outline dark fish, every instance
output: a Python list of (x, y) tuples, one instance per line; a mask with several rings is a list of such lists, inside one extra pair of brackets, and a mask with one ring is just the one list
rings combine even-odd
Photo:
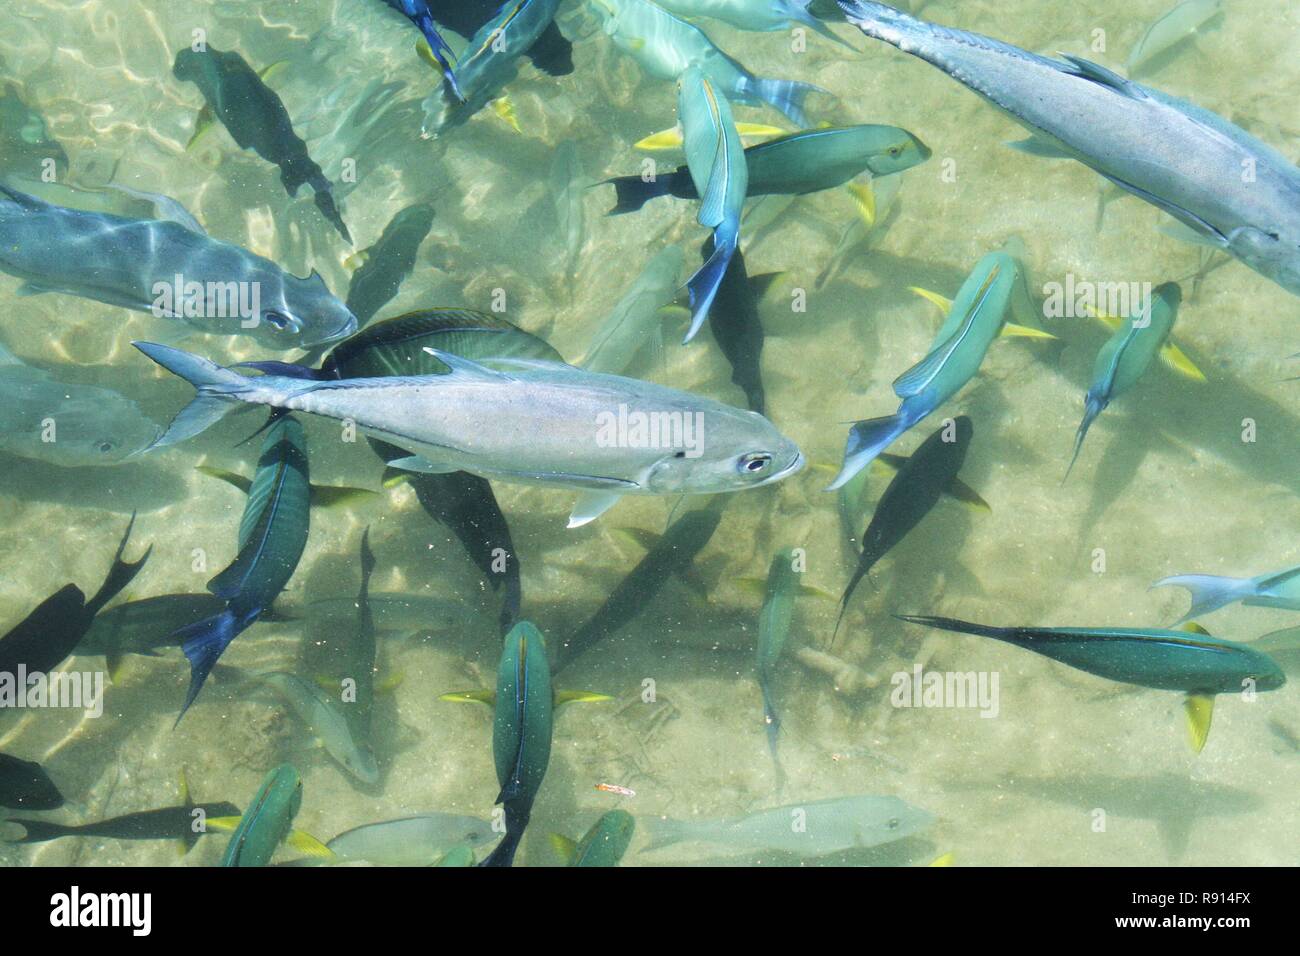
[(377, 242), (362, 253), (364, 261), (352, 276), (345, 303), (357, 318), (358, 328), (364, 327), (398, 292), (403, 281), (413, 270), (419, 247), (430, 231), (434, 216), (434, 209), (426, 204), (414, 204), (399, 211), (385, 228)]
[(388, 5), (406, 16), (421, 31), (429, 45), (431, 52), (443, 68), (444, 78), (455, 96), (463, 102), (465, 98), (459, 87), (452, 64), (454, 55), (444, 39), (438, 32), (427, 0), (386, 0)]
[(19, 824), (25, 831), (22, 837), (7, 841), (22, 844), (39, 843), (70, 836), (89, 837), (101, 837), (126, 840), (182, 840), (189, 849), (201, 834), (194, 831), (195, 811), (202, 811), (202, 817), (220, 818), (240, 815), (239, 807), (227, 802), (188, 804), (131, 813), (105, 820), (77, 825), (68, 825), (42, 821), (12, 818), (5, 821), (6, 825)]
[(93, 620), (103, 606), (131, 582), (149, 557), (151, 547), (137, 563), (123, 562), (122, 555), (130, 536), (134, 521), (134, 514), (115, 554), (109, 573), (100, 588), (88, 602), (77, 585), (69, 584), (41, 603), (21, 622), (0, 639), (0, 672), (13, 674), (21, 664), (30, 672), (54, 670), (76, 648), (90, 628)]
[(915, 453), (900, 467), (883, 494), (863, 537), (862, 550), (856, 570), (842, 597), (840, 614), (836, 626), (836, 635), (855, 588), (878, 561), (904, 538), (930, 511), (952, 485), (964, 462), (973, 434), (973, 424), (967, 416), (958, 416), (951, 427), (946, 423), (924, 441)]
[(296, 196), (303, 183), (312, 186), (316, 206), (349, 244), (353, 241), (334, 202), (330, 184), (319, 165), (309, 156), (305, 142), (294, 132), (291, 119), (281, 99), (237, 52), (223, 52), (207, 46), (202, 52), (186, 47), (177, 53), (172, 71), (179, 80), (194, 82), (202, 92), (212, 115), (220, 120), (240, 147), (252, 150), (264, 159), (280, 168), (282, 183), (290, 196)]
[(565, 669), (595, 644), (633, 620), (654, 597), (672, 575), (686, 570), (711, 539), (721, 519), (723, 505), (711, 505), (705, 508), (687, 513), (673, 523), (636, 566), (614, 589), (600, 609), (566, 641), (556, 649), (557, 671)]
[[(444, 0), (433, 15), (436, 22), (467, 38), (472, 36), (497, 15), (502, 6), (501, 0)], [(573, 72), (572, 45), (563, 35), (555, 23), (551, 22), (529, 49), (526, 54), (539, 70), (556, 77), (568, 75)]]
[(0, 805), (6, 808), (41, 811), (58, 809), (64, 805), (64, 798), (43, 768), (34, 762), (25, 761), (7, 754), (0, 753)]
[(287, 416), (273, 420), (265, 438), (239, 531), (239, 552), (232, 563), (208, 583), (209, 590), (227, 603), (221, 612), (175, 632), (191, 665), (191, 682), (177, 723), (190, 707), (225, 648), (270, 607), (294, 573), (306, 543), (309, 528), (310, 488), (305, 438), (301, 424)]

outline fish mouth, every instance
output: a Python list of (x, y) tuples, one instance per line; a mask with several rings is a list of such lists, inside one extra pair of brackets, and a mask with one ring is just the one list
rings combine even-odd
[(349, 337), (358, 331), (358, 322), (355, 316), (349, 315), (348, 319), (336, 330), (331, 334), (303, 341), (299, 347), (306, 348), (312, 348), (330, 344)]

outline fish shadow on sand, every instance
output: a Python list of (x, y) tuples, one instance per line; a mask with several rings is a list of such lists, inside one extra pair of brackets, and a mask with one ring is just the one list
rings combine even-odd
[[(1254, 813), (1266, 809), (1265, 801), (1251, 792), (1222, 784), (1192, 780), (1174, 773), (1164, 773), (1146, 777), (1124, 777), (1093, 774), (1047, 778), (1017, 777), (1008, 780), (1006, 787), (1023, 796), (1056, 803), (1076, 810), (1082, 817), (1100, 808), (1110, 817), (1126, 820), (1148, 821), (1154, 823), (1171, 862), (1178, 862), (1185, 855), (1193, 827), (1210, 818)], [(993, 786), (955, 783), (955, 789), (984, 790)]]

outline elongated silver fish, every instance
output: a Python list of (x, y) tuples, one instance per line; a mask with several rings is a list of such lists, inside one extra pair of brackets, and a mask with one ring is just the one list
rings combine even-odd
[(838, 0), (849, 21), (868, 34), (938, 67), (1028, 128), (1034, 136), (1017, 147), (1036, 155), (1076, 159), (1127, 191), (1174, 217), (1202, 242), (1225, 251), (1294, 294), (1300, 295), (1300, 170), (1272, 148), (1216, 114), (1125, 78), (1093, 62), (1067, 55), (1057, 61), (978, 34), (932, 24), (872, 0)]
[(476, 847), (486, 844), (496, 837), (489, 822), (474, 817), (444, 813), (428, 813), (400, 819), (373, 823), (357, 827), (340, 834), (328, 842), (327, 847), (341, 860), (364, 860), (378, 865), (405, 866), (428, 865), (452, 848), (463, 844)]
[(304, 280), (283, 271), (276, 264), (242, 248), (189, 230), (176, 222), (127, 218), (60, 207), (0, 185), (0, 270), (23, 280), (19, 295), (59, 292), (183, 321), (208, 334), (249, 335), (264, 346), (281, 351), (331, 341), (348, 336), (356, 330), (356, 317), (329, 291), (317, 273)]
[(647, 850), (680, 842), (700, 842), (724, 846), (733, 851), (780, 851), (807, 857), (816, 857), (858, 848), (868, 848), (901, 839), (921, 831), (935, 821), (930, 813), (893, 796), (852, 796), (816, 801), (764, 810), (740, 817), (702, 820), (678, 820), (650, 817), (641, 818), (650, 838)]
[(562, 363), (533, 360), (494, 360), (492, 368), (438, 350), (431, 353), (450, 368), (450, 374), (334, 380), (314, 380), (315, 371), (281, 363), (267, 363), (262, 377), (246, 377), (182, 350), (150, 343), (134, 343), (151, 359), (196, 386), (198, 397), (177, 416), (158, 444), (172, 444), (197, 434), (218, 420), (234, 401), (302, 411), (355, 424), (362, 432), (412, 452), (410, 457), (389, 461), (391, 467), (430, 473), (465, 471), (488, 479), (576, 489), (582, 493), (568, 527), (589, 523), (626, 495), (680, 495), (736, 491), (777, 482), (802, 469), (804, 458), (797, 446), (760, 415), (658, 384), (588, 372)]
[(332, 699), (320, 688), (290, 673), (284, 672), (273, 672), (257, 676), (259, 680), (276, 691), (284, 700), (307, 729), (320, 743), (331, 757), (356, 778), (366, 784), (373, 784), (379, 781), (379, 773), (374, 756), (368, 746), (360, 744), (355, 738), (341, 708), (347, 705)]

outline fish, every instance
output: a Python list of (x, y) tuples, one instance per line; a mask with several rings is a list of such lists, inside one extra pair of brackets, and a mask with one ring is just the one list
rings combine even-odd
[(1132, 388), (1159, 355), (1167, 340), (1176, 319), (1183, 294), (1179, 285), (1173, 282), (1162, 284), (1153, 291), (1151, 299), (1140, 312), (1127, 318), (1101, 349), (1094, 364), (1091, 382), (1085, 397), (1085, 412), (1076, 434), (1072, 456), (1066, 472), (1067, 478), (1077, 460), (1088, 430), (1097, 417), (1117, 397)]
[(144, 414), (135, 402), (108, 388), (59, 381), (50, 371), (27, 366), (0, 344), (0, 450), (10, 454), (63, 467), (105, 466), (118, 464), (148, 448), (162, 432), (158, 425)]
[(697, 221), (702, 226), (713, 229), (711, 251), (704, 264), (687, 282), (692, 316), (683, 344), (689, 343), (705, 322), (732, 259), (738, 251), (741, 214), (747, 191), (748, 175), (744, 152), (732, 118), (730, 105), (698, 67), (690, 66), (682, 75), (678, 84), (678, 109), (690, 174), (701, 200)]
[[(747, 408), (759, 414), (766, 414), (766, 398), (761, 369), (761, 359), (765, 336), (758, 310), (758, 303), (781, 273), (770, 273), (750, 278), (743, 255), (737, 248), (724, 274), (713, 304), (711, 326), (716, 341), (732, 368), (731, 381), (745, 393)], [(703, 253), (707, 260), (711, 246), (707, 244)]]
[[(902, 176), (887, 176), (864, 183), (853, 183), (849, 186), (858, 201), (859, 213), (843, 231), (829, 260), (815, 280), (814, 289), (820, 290), (841, 273), (849, 262), (878, 243), (888, 231), (898, 212), (897, 198), (901, 188)], [(867, 202), (862, 202), (858, 197), (867, 197)]]
[(642, 817), (642, 825), (651, 840), (643, 849), (647, 851), (682, 842), (699, 842), (721, 846), (734, 853), (777, 851), (808, 858), (821, 857), (850, 850), (874, 847), (906, 838), (921, 832), (934, 823), (934, 815), (893, 796), (864, 796), (833, 798), (762, 810), (742, 816), (700, 820), (679, 820), (663, 817)]
[(1260, 692), (1275, 690), (1286, 684), (1285, 674), (1272, 658), (1249, 645), (1218, 638), (1193, 625), (1186, 630), (1107, 628), (998, 627), (933, 616), (896, 615), (898, 619), (933, 628), (991, 638), (1040, 654), (1058, 662), (1105, 679), (1147, 688), (1184, 692), (1185, 711), (1193, 748), (1199, 754), (1209, 735), (1215, 694), (1241, 692), (1248, 686)]
[(337, 704), (331, 696), (315, 685), (288, 672), (271, 672), (256, 676), (256, 680), (274, 689), (331, 757), (352, 776), (366, 785), (377, 784), (380, 776), (373, 752), (367, 742), (357, 740), (343, 712), (349, 704)]
[[(320, 381), (313, 370), (277, 363), (276, 368), (293, 373), (245, 377), (191, 353), (154, 343), (136, 342), (137, 349), (195, 386), (198, 397), (178, 415), (158, 444), (167, 445), (189, 438), (218, 420), (233, 402), (267, 405), (354, 423), (360, 431), (412, 452), (388, 464), (404, 470), (438, 473), (466, 471), (484, 478), (578, 490), (582, 493), (568, 521), (571, 529), (592, 521), (627, 495), (681, 495), (752, 489), (785, 479), (804, 467), (803, 454), (765, 418), (686, 392), (637, 380), (586, 372), (568, 365), (532, 360), (496, 361), (497, 369), (435, 349), (434, 357), (451, 369), (450, 374)], [(660, 421), (681, 422), (680, 433), (653, 447), (645, 428)], [(689, 444), (686, 424), (711, 436), (699, 449), (671, 446)]]
[(668, 529), (650, 548), (638, 564), (618, 584), (595, 614), (570, 636), (558, 644), (556, 657), (557, 672), (566, 668), (597, 643), (629, 623), (658, 593), (671, 576), (685, 572), (711, 539), (721, 520), (722, 506), (713, 505), (685, 514), (672, 524)]
[[(867, 172), (878, 178), (893, 175), (925, 162), (932, 154), (930, 148), (911, 132), (895, 126), (859, 125), (810, 129), (787, 134), (743, 149), (748, 176), (747, 197), (776, 195), (806, 195), (844, 185)], [(699, 194), (687, 166), (680, 166), (672, 172), (651, 177), (641, 175), (618, 177), (603, 181), (616, 187), (616, 204), (608, 215), (619, 215), (639, 210), (649, 201), (664, 196), (698, 200)]]
[(686, 254), (679, 245), (671, 245), (659, 251), (632, 284), (594, 334), (583, 357), (575, 364), (590, 371), (611, 374), (625, 374), (643, 348), (649, 346), (658, 354), (662, 349), (664, 315), (671, 309)]
[(324, 217), (351, 246), (352, 237), (334, 201), (331, 184), (318, 164), (310, 157), (306, 144), (294, 131), (291, 118), (281, 99), (237, 51), (223, 51), (206, 44), (203, 48), (185, 47), (175, 55), (173, 73), (179, 81), (195, 83), (205, 98), (208, 116), (219, 119), (239, 146), (251, 150), (263, 159), (279, 168), (282, 185), (292, 198), (305, 183), (312, 188), (314, 202)]
[(510, 867), (530, 818), (532, 806), (546, 774), (551, 750), (554, 712), (562, 704), (574, 701), (609, 701), (608, 696), (584, 692), (555, 691), (552, 684), (544, 636), (530, 621), (518, 621), (506, 636), (498, 669), (495, 691), (452, 692), (438, 697), (445, 701), (486, 703), (494, 707), (493, 744), (494, 763), (500, 790), (494, 803), (504, 806), (505, 836), (480, 866)]
[(759, 32), (769, 32), (785, 30), (797, 25), (810, 27), (825, 37), (851, 49), (855, 48), (830, 30), (820, 19), (809, 11), (810, 0), (657, 0), (660, 6), (679, 16), (692, 17), (704, 16), (724, 22), (743, 30)]
[[(426, 595), (391, 592), (373, 592), (368, 595), (368, 604), (374, 617), (378, 636), (392, 637), (420, 632), (432, 633), (449, 632), (474, 633), (481, 630), (485, 624), (478, 611), (462, 600), (445, 599)], [(356, 597), (351, 595), (313, 600), (301, 608), (307, 627), (315, 629), (354, 627), (358, 612)]]
[[(864, 470), (839, 489), (838, 505), (842, 526), (850, 543), (856, 544), (858, 537), (857, 526), (873, 508), (869, 507), (869, 470)], [(973, 488), (955, 477), (941, 493), (977, 511), (991, 513), (992, 507)], [(882, 453), (873, 463), (879, 470), (895, 474), (910, 460), (905, 456)]]
[(1300, 610), (1300, 566), (1294, 566), (1283, 570), (1267, 573), (1249, 578), (1241, 578), (1196, 574), (1180, 574), (1164, 578), (1154, 583), (1152, 587), (1176, 586), (1186, 588), (1191, 594), (1191, 607), (1175, 626), (1233, 603), (1240, 602), (1245, 605), (1293, 610)]
[(862, 537), (862, 550), (854, 573), (841, 599), (836, 634), (856, 588), (880, 559), (905, 538), (935, 506), (957, 478), (968, 452), (974, 431), (971, 418), (959, 416), (933, 432), (898, 470), (883, 494)]
[(32, 811), (56, 810), (63, 806), (65, 799), (44, 769), (38, 763), (23, 760), (8, 754), (0, 753), (0, 807)]
[(457, 75), (463, 98), (449, 97), (445, 88), (432, 94), (421, 103), (424, 115), (421, 135), (430, 139), (462, 124), (496, 97), (517, 75), (516, 61), (534, 46), (553, 23), (560, 0), (511, 0), (502, 6), (494, 17), (479, 28), (471, 38), (458, 66)]
[(47, 123), (40, 113), (25, 100), (19, 85), (6, 81), (0, 91), (0, 173), (7, 178), (20, 178), (41, 180), (50, 172), (60, 181), (64, 180), (68, 171), (68, 157), (64, 148), (50, 133)]
[(191, 666), (191, 679), (177, 724), (194, 702), (213, 667), (230, 643), (268, 609), (293, 575), (306, 544), (310, 520), (310, 483), (305, 437), (301, 424), (289, 416), (273, 419), (268, 428), (239, 529), (238, 552), (232, 563), (209, 582), (207, 589), (227, 603), (219, 613), (184, 627), (175, 633)]
[(466, 845), (472, 850), (488, 843), (496, 838), (490, 822), (475, 817), (443, 813), (427, 813), (399, 819), (368, 824), (348, 830), (328, 841), (327, 845), (338, 860), (364, 860), (377, 865), (396, 866), (425, 866), (457, 846)]
[(75, 825), (8, 817), (1, 826), (7, 828), (17, 825), (23, 828), (22, 836), (7, 838), (7, 842), (22, 844), (42, 843), (65, 837), (92, 837), (125, 840), (179, 840), (188, 850), (207, 829), (195, 830), (196, 822), (207, 817), (239, 816), (239, 807), (229, 802), (193, 803), (130, 813), (108, 819)]
[(1194, 36), (1203, 25), (1223, 11), (1222, 0), (1183, 0), (1164, 13), (1151, 24), (1129, 53), (1126, 66), (1129, 77), (1134, 78), (1139, 75), (1158, 58)]
[(838, 490), (883, 452), (891, 443), (958, 392), (978, 372), (989, 346), (1002, 333), (1011, 299), (1023, 280), (1021, 267), (1013, 257), (1002, 251), (988, 254), (979, 261), (958, 292), (948, 316), (927, 356), (894, 381), (894, 392), (903, 401), (895, 415), (856, 422), (849, 431), (842, 468), (827, 490)]
[[(243, 248), (189, 230), (175, 222), (126, 218), (104, 213), (91, 213), (51, 204), (0, 184), (0, 270), (23, 280), (18, 295), (58, 292), (176, 320), (208, 334), (247, 335), (268, 349), (283, 350), (334, 341), (356, 332), (356, 318), (332, 295), (317, 272), (305, 279), (287, 273), (274, 263)], [(176, 290), (177, 275), (185, 286)]]
[(568, 867), (612, 867), (618, 865), (630, 845), (635, 829), (635, 820), (628, 812), (616, 809), (607, 812), (600, 817), (580, 840), (576, 842), (558, 834), (552, 834), (550, 839), (553, 848)]
[[(354, 504), (377, 496), (381, 493), (369, 489), (345, 486), (312, 484), (309, 489), (309, 500), (313, 507), (328, 508)], [(200, 464), (195, 469), (205, 475), (222, 481), (246, 495), (251, 491), (252, 479), (230, 471)]]
[(76, 584), (68, 584), (42, 602), (21, 621), (0, 638), (0, 674), (16, 674), (20, 665), (30, 673), (51, 671), (58, 667), (74, 650), (89, 630), (93, 619), (106, 604), (131, 583), (151, 554), (152, 546), (135, 562), (124, 561), (122, 556), (129, 541), (135, 518), (133, 514), (114, 556), (110, 569), (98, 591), (88, 601)]
[(592, 7), (602, 19), (604, 31), (619, 49), (633, 57), (647, 74), (661, 80), (678, 80), (690, 66), (698, 66), (723, 96), (731, 102), (745, 106), (771, 105), (801, 129), (811, 126), (806, 113), (806, 100), (812, 93), (827, 93), (822, 88), (803, 82), (759, 78), (716, 46), (703, 31), (670, 13), (650, 0), (592, 0)]
[(226, 848), (221, 865), (227, 867), (259, 867), (268, 865), (278, 847), (285, 842), (293, 828), (293, 822), (301, 806), (303, 785), (299, 773), (292, 765), (282, 764), (269, 772), (241, 819)]
[(384, 0), (389, 6), (406, 16), (421, 32), (428, 44), (432, 54), (442, 68), (444, 78), (452, 94), (462, 102), (465, 98), (455, 75), (453, 64), (455, 57), (449, 45), (439, 33), (427, 0)]
[(772, 681), (793, 621), (795, 599), (799, 594), (801, 569), (795, 549), (786, 547), (777, 552), (770, 563), (764, 600), (759, 616), (756, 661), (758, 680), (763, 702), (764, 721), (770, 752), (774, 762), (778, 759), (777, 743), (781, 722), (778, 714), (772, 689)]
[(554, 700), (544, 639), (536, 627), (525, 620), (515, 625), (505, 639), (497, 677), (493, 737), (494, 762), (500, 790), (494, 803), (504, 806), (506, 831), (503, 839), (481, 865), (494, 867), (511, 866), (520, 841), (530, 820), (532, 807), (548, 768), (552, 742)]
[(1054, 60), (981, 35), (929, 23), (872, 0), (838, 0), (849, 21), (868, 34), (936, 66), (1028, 128), (1033, 136), (1018, 147), (1034, 155), (1076, 159), (1121, 188), (1174, 217), (1199, 242), (1221, 249), (1291, 293), (1300, 295), (1300, 170), (1277, 151), (1211, 111), (1126, 79), (1096, 63), (1070, 55)]
[(363, 264), (353, 273), (345, 301), (346, 306), (356, 318), (358, 330), (364, 328), (376, 314), (397, 295), (403, 282), (413, 271), (419, 247), (431, 230), (434, 217), (434, 208), (422, 202), (403, 207), (390, 221), (377, 241), (362, 254)]
[[(572, 57), (572, 44), (565, 37), (553, 20), (545, 28), (524, 54), (537, 69), (553, 77), (560, 77), (572, 74), (574, 67)], [(433, 18), (440, 24), (465, 37), (472, 37), (501, 10), (501, 0), (458, 0), (441, 3)]]

